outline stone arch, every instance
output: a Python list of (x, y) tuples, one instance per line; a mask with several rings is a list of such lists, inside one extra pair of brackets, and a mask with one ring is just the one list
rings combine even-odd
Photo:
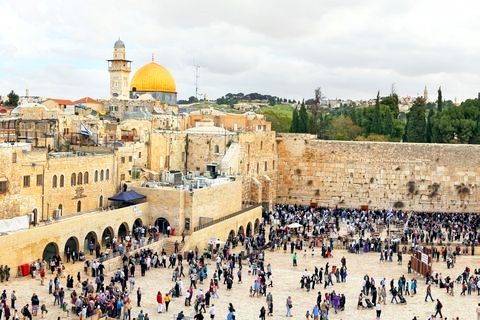
[(111, 245), (112, 240), (114, 236), (114, 232), (112, 227), (108, 227), (106, 228), (105, 228), (102, 234), (102, 238), (101, 243), (102, 247), (107, 247), (108, 249)]
[(127, 223), (125, 222), (124, 222), (119, 226), (118, 231), (118, 239), (120, 240), (124, 239), (124, 238), (129, 232), (129, 228)]
[(257, 218), (254, 223), (254, 233), (257, 234), (260, 232), (260, 220)]
[(237, 236), (243, 235), (244, 237), (245, 233), (244, 228), (245, 227), (241, 226), (238, 228)]
[(251, 237), (252, 235), (252, 223), (250, 222), (249, 221), (246, 227), (246, 235), (247, 237)]
[(144, 227), (143, 221), (139, 218), (137, 218), (134, 222), (134, 224), (132, 230), (132, 235), (138, 240), (140, 235), (141, 227)]
[(165, 234), (167, 233), (167, 229), (170, 224), (168, 220), (162, 217), (158, 217), (155, 222), (155, 226), (157, 226), (160, 233)]
[(94, 231), (90, 231), (86, 236), (84, 240), (84, 252), (89, 252), (89, 246), (90, 242), (93, 242), (94, 248), (98, 242), (98, 238), (96, 233)]
[(235, 236), (235, 232), (234, 230), (230, 230), (228, 237), (228, 241), (231, 241), (229, 242), (233, 241), (233, 240)]
[(53, 257), (58, 255), (59, 252), (57, 244), (53, 242), (49, 242), (45, 247), (43, 251), (43, 256), (42, 254), (43, 260), (48, 261)]
[(68, 247), (72, 253), (74, 250), (77, 254), (77, 258), (78, 257), (79, 247), (79, 243), (78, 239), (74, 236), (72, 236), (66, 241), (64, 249), (64, 253), (66, 254), (67, 250)]

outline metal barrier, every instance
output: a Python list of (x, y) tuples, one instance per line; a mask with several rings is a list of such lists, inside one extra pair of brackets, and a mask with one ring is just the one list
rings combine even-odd
[(194, 228), (194, 231), (197, 231), (210, 226), (226, 220), (236, 216), (244, 213), (251, 210), (263, 206), (260, 204), (259, 204), (249, 207), (243, 209), (233, 213), (225, 216), (218, 219), (213, 220), (204, 224), (198, 226)]

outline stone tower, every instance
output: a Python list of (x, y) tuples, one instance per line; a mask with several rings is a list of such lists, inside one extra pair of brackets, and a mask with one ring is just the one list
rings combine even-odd
[(129, 77), (131, 70), (131, 60), (126, 60), (125, 47), (124, 43), (119, 39), (114, 44), (113, 60), (108, 60), (108, 70), (110, 74), (110, 95), (113, 97), (120, 97), (129, 98)]

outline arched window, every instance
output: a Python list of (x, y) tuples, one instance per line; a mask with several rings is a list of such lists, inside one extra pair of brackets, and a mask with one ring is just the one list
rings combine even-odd
[(88, 172), (84, 172), (84, 178), (83, 176), (84, 180), (84, 184), (88, 184), (89, 183), (88, 179), (89, 181), (89, 176)]
[(103, 181), (104, 179), (104, 172), (103, 168), (100, 172), (100, 181)]
[(82, 185), (83, 183), (83, 175), (80, 171), (80, 173), (78, 173), (77, 178), (77, 183), (78, 185)]
[(77, 212), (81, 212), (81, 201), (78, 201), (77, 204)]
[(57, 188), (57, 177), (55, 174), (52, 179), (52, 188)]
[(103, 208), (103, 196), (100, 196), (99, 199), (99, 208)]
[(98, 182), (98, 170), (95, 170), (94, 182)]
[(76, 174), (74, 173), (72, 173), (71, 178), (71, 186), (75, 186), (76, 184)]
[(110, 176), (110, 172), (109, 169), (106, 169), (106, 180), (109, 180)]
[(59, 185), (60, 183), (60, 188), (64, 187), (64, 175), (61, 175), (60, 178), (60, 182)]

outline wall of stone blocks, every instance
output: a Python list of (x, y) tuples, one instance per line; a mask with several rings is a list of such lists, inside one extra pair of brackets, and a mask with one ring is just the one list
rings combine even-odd
[(400, 143), (327, 141), (316, 140), (314, 136), (307, 135), (281, 134), (278, 139), (278, 154), (279, 158), (278, 175), (277, 201), (282, 202), (307, 204), (315, 203), (321, 206), (358, 207), (366, 205), (372, 208), (387, 209), (395, 207), (406, 210), (455, 212), (462, 211), (480, 211), (480, 161), (478, 157), (480, 146), (472, 145), (455, 145)]

